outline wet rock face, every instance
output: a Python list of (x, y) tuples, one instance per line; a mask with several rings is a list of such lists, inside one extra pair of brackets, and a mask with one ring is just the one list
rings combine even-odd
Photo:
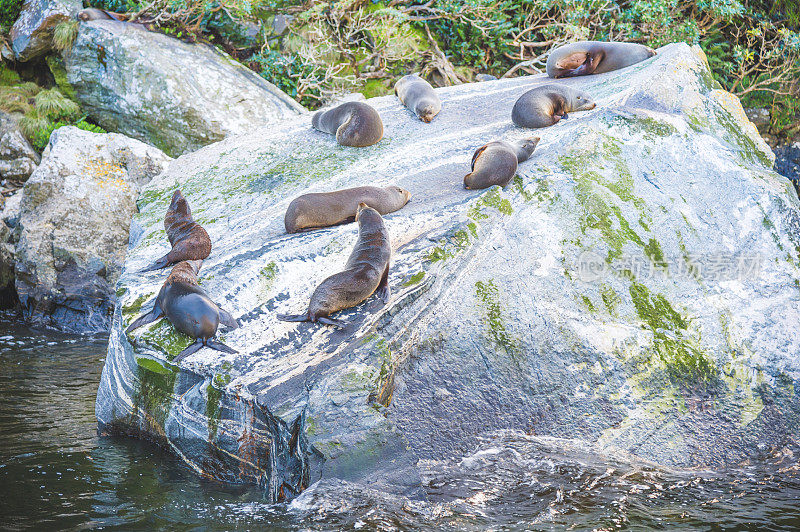
[(17, 183), (24, 182), (35, 169), (39, 161), (39, 157), (19, 129), (14, 119), (8, 114), (0, 112), (0, 180), (10, 180)]
[(81, 23), (76, 41), (71, 51), (63, 56), (68, 79), (83, 109), (99, 124), (106, 129), (116, 131), (156, 146), (169, 155), (176, 156), (220, 140), (230, 135), (240, 134), (267, 124), (277, 124), (303, 111), (302, 107), (276, 87), (214, 48), (204, 44), (189, 44), (162, 34), (148, 31), (139, 25), (115, 21), (101, 20)]
[[(133, 224), (138, 228), (117, 287), (120, 295), (95, 411), (102, 429), (153, 439), (178, 452), (201, 475), (261, 484), (269, 498), (288, 497), (319, 478), (343, 480), (410, 496), (421, 496), (418, 460), (462, 455), (486, 431), (509, 428), (532, 434), (583, 440), (602, 450), (618, 449), (671, 466), (722, 466), (784, 444), (798, 429), (800, 375), (798, 198), (788, 181), (772, 171), (772, 155), (734, 97), (716, 86), (699, 49), (670, 44), (649, 60), (616, 72), (559, 81), (591, 94), (598, 107), (536, 132), (542, 141), (506, 189), (463, 190), (474, 149), (496, 138), (514, 142), (532, 134), (511, 124), (511, 108), (524, 91), (553, 81), (538, 75), (438, 89), (444, 108), (431, 124), (422, 123), (393, 96), (369, 100), (382, 116), (386, 138), (370, 148), (343, 148), (330, 136), (312, 130), (309, 115), (216, 144), (182, 157), (145, 188)], [(373, 298), (336, 316), (349, 324), (344, 330), (278, 321), (275, 314), (303, 312), (316, 285), (342, 268), (358, 235), (355, 223), (291, 236), (284, 233), (283, 215), (298, 194), (366, 185), (397, 185), (413, 193), (411, 203), (384, 218), (393, 246), (387, 306)], [(200, 274), (204, 290), (241, 321), (242, 328), (224, 333), (223, 341), (241, 352), (227, 355), (204, 348), (175, 366), (167, 362), (191, 342), (162, 321), (127, 337), (122, 330), (151, 305), (164, 276), (133, 273), (169, 250), (161, 223), (171, 192), (179, 186), (215, 245)]]
[(27, 0), (19, 17), (13, 26), (10, 32), (11, 47), (16, 61), (27, 62), (40, 57), (50, 52), (53, 48), (52, 39), (55, 26), (59, 23), (73, 18), (82, 8), (82, 0)]
[(62, 127), (54, 132), (40, 164), (23, 188), (19, 213), (13, 230), (16, 234), (15, 265), (16, 287), (26, 318), (32, 322), (73, 332), (99, 332), (107, 330), (114, 303), (113, 288), (121, 270), (127, 245), (130, 220), (136, 209), (135, 202), (141, 187), (164, 168), (169, 159), (160, 151), (141, 142), (118, 134), (96, 134), (73, 127)]

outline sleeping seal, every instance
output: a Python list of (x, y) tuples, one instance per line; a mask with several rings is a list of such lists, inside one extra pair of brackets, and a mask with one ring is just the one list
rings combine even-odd
[(503, 141), (493, 141), (477, 149), (472, 157), (472, 172), (464, 176), (464, 186), (468, 189), (483, 189), (495, 185), (506, 186), (516, 173), (518, 164), (527, 160), (533, 152), (540, 139), (535, 137), (513, 144)]
[(523, 94), (516, 102), (512, 110), (512, 121), (516, 126), (530, 128), (540, 128), (553, 125), (563, 118), (568, 118), (568, 112), (589, 110), (594, 109), (596, 105), (592, 100), (590, 96), (583, 92), (564, 85), (554, 84), (546, 84), (532, 89)]
[(287, 209), (284, 220), (286, 231), (291, 233), (341, 224), (355, 220), (356, 214), (359, 204), (364, 203), (375, 209), (382, 215), (397, 211), (409, 201), (411, 196), (409, 192), (397, 186), (382, 187), (364, 186), (324, 193), (312, 193), (304, 194), (293, 200)]
[(374, 209), (362, 202), (358, 207), (356, 218), (359, 224), (359, 238), (345, 266), (345, 270), (326, 278), (313, 293), (306, 313), (293, 315), (279, 314), (278, 319), (284, 321), (308, 321), (343, 327), (344, 323), (329, 316), (335, 312), (355, 306), (369, 298), (375, 291), (386, 304), (390, 294), (388, 283), (388, 276), (391, 251), (389, 236), (380, 214)]
[(235, 350), (213, 339), (220, 323), (236, 329), (240, 324), (227, 312), (214, 303), (198, 285), (196, 275), (202, 263), (201, 259), (181, 262), (175, 265), (162, 287), (157, 297), (152, 311), (137, 318), (126, 330), (126, 334), (140, 327), (165, 317), (170, 321), (177, 330), (197, 340), (175, 357), (171, 362), (176, 363), (204, 346), (227, 353), (236, 353)]
[(431, 85), (417, 74), (410, 74), (399, 79), (394, 86), (394, 90), (395, 94), (404, 105), (418, 116), (423, 122), (428, 123), (440, 112), (442, 105), (439, 98)]
[(361, 102), (346, 102), (332, 109), (315, 113), (312, 119), (312, 125), (316, 130), (335, 135), (338, 143), (345, 146), (364, 147), (376, 144), (383, 136), (383, 125), (379, 114), (373, 107)]
[(561, 46), (552, 51), (548, 57), (546, 70), (549, 77), (556, 78), (596, 74), (608, 72), (626, 67), (642, 61), (656, 55), (656, 51), (649, 47), (640, 44), (620, 42), (582, 41)]

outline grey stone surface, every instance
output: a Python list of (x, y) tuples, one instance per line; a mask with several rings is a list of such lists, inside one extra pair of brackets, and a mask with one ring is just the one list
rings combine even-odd
[(115, 131), (152, 144), (171, 156), (176, 156), (221, 140), (227, 136), (241, 134), (261, 126), (282, 123), (305, 109), (276, 87), (210, 45), (190, 44), (162, 34), (148, 31), (141, 26), (117, 21), (101, 20), (81, 23), (74, 47), (63, 57), (68, 79), (84, 111), (104, 129)]
[(15, 249), (15, 285), (26, 318), (31, 322), (72, 332), (101, 332), (107, 330), (115, 300), (113, 287), (121, 271), (128, 241), (130, 221), (136, 209), (136, 199), (142, 186), (163, 169), (169, 159), (157, 149), (119, 134), (96, 134), (67, 125), (54, 131), (38, 167), (24, 186), (15, 230), (19, 236)]
[(0, 111), (0, 180), (11, 180), (15, 182), (24, 182), (35, 169), (41, 159), (21, 132), (14, 119), (6, 113)]
[[(677, 44), (662, 48), (656, 57), (620, 71), (560, 81), (590, 93), (598, 107), (536, 132), (513, 127), (511, 106), (525, 90), (552, 81), (540, 75), (438, 89), (444, 108), (430, 125), (418, 121), (392, 96), (368, 100), (382, 115), (386, 137), (373, 147), (351, 149), (312, 129), (309, 115), (219, 143), (178, 159), (144, 189), (134, 221), (142, 235), (133, 240), (118, 286), (119, 300), (95, 409), (101, 430), (152, 439), (175, 452), (200, 474), (229, 481), (259, 483), (272, 500), (289, 495), (317, 479), (339, 480), (397, 494), (422, 497), (418, 460), (462, 456), (483, 432), (501, 429), (585, 441), (601, 452), (623, 452), (673, 467), (729, 465), (781, 446), (796, 435), (800, 418), (800, 290), (798, 197), (787, 180), (772, 171), (772, 155), (736, 99), (716, 86), (700, 50)], [(296, 235), (284, 234), (285, 207), (299, 194), (366, 185), (399, 185), (414, 194), (408, 206), (384, 218), (393, 243), (389, 305), (373, 299), (336, 316), (349, 324), (344, 330), (278, 321), (275, 314), (303, 312), (316, 285), (343, 266), (358, 233), (354, 223)], [(222, 335), (239, 355), (202, 349), (175, 366), (168, 361), (191, 341), (163, 321), (128, 336), (123, 329), (150, 306), (167, 273), (135, 274), (169, 249), (161, 223), (173, 188), (180, 187), (215, 245), (200, 274), (203, 289), (241, 321), (242, 327)], [(462, 181), (475, 149), (493, 139), (519, 140), (534, 134), (542, 141), (505, 190), (464, 191)]]
[(14, 57), (18, 62), (27, 62), (40, 57), (50, 52), (53, 48), (52, 39), (55, 26), (59, 23), (72, 18), (82, 9), (82, 0), (27, 0), (19, 17), (11, 29), (9, 36)]

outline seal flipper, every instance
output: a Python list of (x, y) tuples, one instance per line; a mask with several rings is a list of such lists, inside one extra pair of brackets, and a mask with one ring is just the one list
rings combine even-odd
[(310, 320), (307, 314), (278, 314), (277, 316), (278, 320), (282, 321), (297, 322), (301, 322), (310, 321)]
[(219, 314), (220, 322), (225, 325), (234, 329), (240, 326), (237, 320), (229, 313), (221, 308), (219, 308)]
[(162, 269), (170, 265), (171, 261), (170, 256), (171, 253), (169, 253), (162, 257), (151, 264), (145, 268), (139, 271), (138, 273), (142, 273), (150, 271)]
[(176, 364), (188, 356), (194, 353), (200, 349), (203, 345), (203, 339), (198, 338), (194, 343), (190, 345), (178, 354), (171, 362), (172, 364)]
[(235, 354), (239, 352), (236, 350), (218, 341), (212, 339), (206, 340), (205, 346), (218, 351)]
[(344, 328), (346, 325), (346, 323), (340, 320), (328, 317), (320, 317), (315, 320), (323, 324), (328, 325), (334, 326), (340, 328)]
[(382, 300), (384, 304), (388, 303), (390, 295), (390, 289), (388, 284), (388, 280), (389, 266), (387, 265), (380, 282), (376, 291), (376, 295)]
[(154, 307), (149, 313), (143, 315), (138, 318), (124, 331), (128, 334), (134, 330), (140, 327), (153, 322), (159, 319), (164, 315), (162, 310), (156, 299)]

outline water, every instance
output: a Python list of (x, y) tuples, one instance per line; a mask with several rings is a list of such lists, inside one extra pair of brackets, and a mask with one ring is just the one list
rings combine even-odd
[(800, 449), (789, 449), (742, 467), (723, 472), (671, 471), (619, 457), (602, 456), (585, 444), (505, 432), (487, 435), (472, 454), (452, 460), (422, 463), (423, 479), (430, 501), (406, 501), (361, 486), (335, 481), (321, 481), (290, 504), (265, 504), (258, 489), (222, 485), (200, 479), (170, 455), (142, 442), (96, 436), (93, 404), (105, 352), (105, 338), (78, 338), (35, 331), (0, 321), (0, 529), (201, 529), (205, 530), (306, 529), (392, 530), (396, 529), (491, 530), (567, 529), (586, 530), (646, 529), (729, 530), (751, 529), (800, 530)]

